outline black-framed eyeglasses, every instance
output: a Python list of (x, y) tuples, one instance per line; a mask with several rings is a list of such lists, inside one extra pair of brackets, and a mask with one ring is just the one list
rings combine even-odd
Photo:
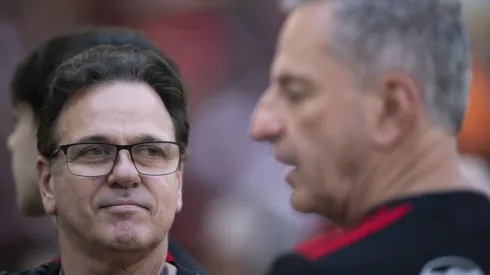
[(180, 158), (183, 146), (180, 142), (161, 141), (146, 142), (128, 145), (120, 145), (104, 143), (78, 143), (62, 145), (51, 155), (54, 157), (61, 152), (65, 153), (67, 167), (70, 173), (78, 176), (87, 177), (92, 177), (105, 176), (111, 172), (117, 160), (120, 150), (126, 150), (130, 152), (131, 159), (139, 173), (143, 175), (156, 176), (171, 174), (177, 171), (180, 165)]

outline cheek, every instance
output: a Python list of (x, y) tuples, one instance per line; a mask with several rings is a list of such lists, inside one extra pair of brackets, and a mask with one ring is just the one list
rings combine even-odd
[(14, 133), (10, 138), (9, 145), (12, 154), (13, 166), (14, 172), (18, 174), (17, 176), (23, 178), (27, 178), (31, 181), (35, 182), (37, 180), (36, 171), (36, 163), (38, 155), (38, 152), (35, 139), (34, 139), (29, 136)]
[(148, 184), (149, 190), (153, 197), (156, 205), (157, 212), (161, 215), (165, 215), (171, 214), (173, 215), (176, 211), (179, 193), (178, 180), (176, 176), (174, 174), (170, 175), (167, 175), (157, 179), (157, 178), (152, 182)]
[(26, 138), (26, 134), (22, 132), (20, 128), (18, 127), (13, 131), (8, 138), (8, 146), (10, 150), (14, 153), (18, 154), (21, 149), (24, 148), (20, 145), (25, 144), (29, 141)]
[(296, 140), (298, 144), (302, 144), (302, 149), (300, 153), (303, 155), (304, 161), (308, 161), (311, 168), (318, 168), (319, 165), (326, 165), (329, 160), (335, 157), (335, 151), (341, 141), (341, 120), (334, 108), (326, 108), (322, 99), (312, 101), (309, 105), (305, 107), (301, 114), (296, 116), (297, 120), (296, 122), (299, 126), (296, 135), (298, 136)]
[(23, 165), (30, 165), (36, 162), (38, 153), (35, 134), (31, 131), (27, 131), (17, 130), (9, 138), (9, 146), (16, 158), (20, 158), (23, 162), (27, 162)]
[(155, 202), (155, 209), (152, 214), (151, 221), (158, 230), (162, 232), (168, 232), (172, 225), (176, 215), (177, 211), (177, 200), (178, 190), (176, 182), (178, 182), (169, 175), (165, 176), (162, 176), (166, 179), (154, 179), (152, 183), (147, 184), (149, 191), (153, 197)]
[[(58, 211), (70, 213), (76, 212), (84, 216), (89, 216), (93, 211), (92, 202), (98, 187), (102, 184), (98, 178), (88, 178), (76, 177), (71, 175), (67, 175), (63, 171), (62, 175), (57, 175), (58, 179), (55, 185), (55, 198)], [(64, 169), (60, 167), (57, 169)]]
[(328, 99), (326, 97), (312, 100), (310, 104), (303, 109), (302, 113), (296, 116), (298, 128), (296, 134), (297, 153), (301, 163), (305, 165), (304, 169), (305, 173), (311, 177), (312, 182), (324, 184), (326, 182), (331, 184), (335, 184), (341, 176), (344, 165), (345, 158), (350, 158), (349, 152), (353, 150), (352, 138), (359, 139), (353, 134), (358, 132), (357, 127), (359, 127), (357, 119), (352, 112), (353, 104), (355, 104), (352, 100), (336, 99)]

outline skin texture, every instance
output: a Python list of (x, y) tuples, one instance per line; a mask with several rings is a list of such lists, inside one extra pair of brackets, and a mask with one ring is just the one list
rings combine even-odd
[[(128, 151), (120, 151), (114, 169), (106, 176), (96, 177), (82, 177), (73, 175), (68, 171), (64, 154), (60, 153), (51, 163), (41, 156), (37, 163), (38, 178), (43, 202), (47, 214), (56, 215), (62, 262), (65, 271), (69, 274), (103, 274), (115, 272), (119, 274), (133, 274), (136, 270), (144, 274), (158, 273), (163, 266), (167, 247), (167, 236), (176, 214), (182, 208), (182, 170), (163, 176), (146, 176), (138, 174)], [(60, 145), (75, 143), (87, 137), (102, 136), (107, 143), (118, 144), (132, 144), (140, 142), (146, 136), (153, 136), (162, 141), (175, 141), (175, 133), (171, 118), (163, 103), (154, 90), (146, 84), (117, 82), (99, 84), (79, 92), (66, 103), (60, 115), (57, 131)], [(128, 205), (109, 207), (103, 206), (122, 199), (135, 200), (138, 206)]]

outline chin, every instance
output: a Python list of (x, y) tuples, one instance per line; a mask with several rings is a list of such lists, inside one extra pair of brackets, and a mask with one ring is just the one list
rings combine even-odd
[(299, 190), (293, 190), (290, 200), (291, 202), (292, 208), (297, 211), (303, 213), (311, 213), (313, 212), (312, 201), (311, 197), (306, 194), (306, 192), (303, 192)]
[(101, 238), (103, 239), (103, 243), (107, 246), (117, 250), (124, 251), (142, 250), (152, 246), (155, 241), (156, 237), (148, 228), (142, 225), (127, 223), (112, 226), (109, 230), (103, 230)]

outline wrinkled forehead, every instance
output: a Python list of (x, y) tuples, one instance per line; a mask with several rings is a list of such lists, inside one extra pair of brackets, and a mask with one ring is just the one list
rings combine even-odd
[(149, 141), (148, 139), (170, 141), (175, 141), (175, 133), (171, 117), (158, 94), (148, 85), (144, 83), (113, 82), (99, 84), (89, 87), (85, 91), (80, 91), (66, 102), (59, 117), (58, 128), (58, 135), (62, 144), (92, 141), (125, 144)]

